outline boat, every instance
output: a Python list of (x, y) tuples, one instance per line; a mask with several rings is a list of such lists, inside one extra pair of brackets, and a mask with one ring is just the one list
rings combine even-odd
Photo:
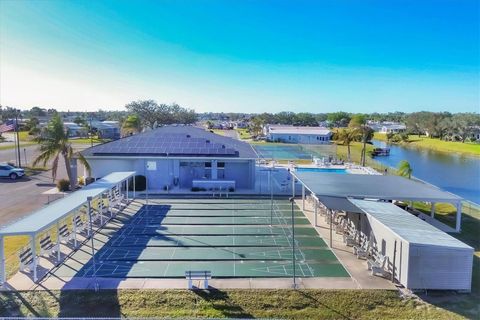
[(372, 156), (389, 156), (390, 152), (390, 149), (388, 148), (375, 148), (372, 152)]

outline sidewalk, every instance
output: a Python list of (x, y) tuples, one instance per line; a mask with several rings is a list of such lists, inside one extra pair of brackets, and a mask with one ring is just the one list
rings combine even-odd
[[(343, 242), (342, 235), (337, 235), (334, 230), (332, 233), (332, 247), (330, 248), (337, 258), (342, 264), (355, 282), (359, 289), (386, 289), (393, 290), (397, 288), (390, 280), (375, 276), (370, 275), (370, 273), (367, 269), (367, 265), (366, 261), (357, 259), (353, 252), (351, 247), (346, 246)], [(330, 228), (323, 217), (318, 213), (317, 221), (318, 225), (315, 228), (325, 242), (328, 244), (330, 243)], [(314, 207), (305, 201), (305, 210), (302, 211), (309, 220), (313, 227), (314, 225)], [(301, 210), (302, 206), (302, 199), (295, 199), (297, 205)]]

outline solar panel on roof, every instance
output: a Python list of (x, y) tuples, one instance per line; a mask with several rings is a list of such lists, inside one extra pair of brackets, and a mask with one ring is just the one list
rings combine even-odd
[(256, 156), (251, 146), (246, 143), (235, 140), (231, 138), (219, 136), (198, 128), (186, 126), (172, 127), (166, 126), (158, 129), (125, 138), (87, 149), (82, 152), (85, 155), (92, 155), (96, 154), (107, 155), (137, 155), (148, 154), (152, 155), (157, 154), (163, 156), (168, 153), (170, 154), (203, 155), (210, 156), (221, 155), (238, 156), (241, 154), (248, 158), (255, 158)]

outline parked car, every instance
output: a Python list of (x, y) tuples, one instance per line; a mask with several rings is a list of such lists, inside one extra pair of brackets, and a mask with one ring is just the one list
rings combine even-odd
[(24, 169), (18, 168), (15, 167), (8, 164), (0, 164), (0, 177), (7, 177), (13, 180), (15, 180), (18, 178), (20, 178), (25, 175), (25, 173)]

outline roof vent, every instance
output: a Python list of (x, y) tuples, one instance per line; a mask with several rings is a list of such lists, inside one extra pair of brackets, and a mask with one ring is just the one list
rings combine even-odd
[(206, 143), (210, 143), (210, 140), (206, 140)]
[(185, 136), (188, 138), (192, 137), (188, 134)]

